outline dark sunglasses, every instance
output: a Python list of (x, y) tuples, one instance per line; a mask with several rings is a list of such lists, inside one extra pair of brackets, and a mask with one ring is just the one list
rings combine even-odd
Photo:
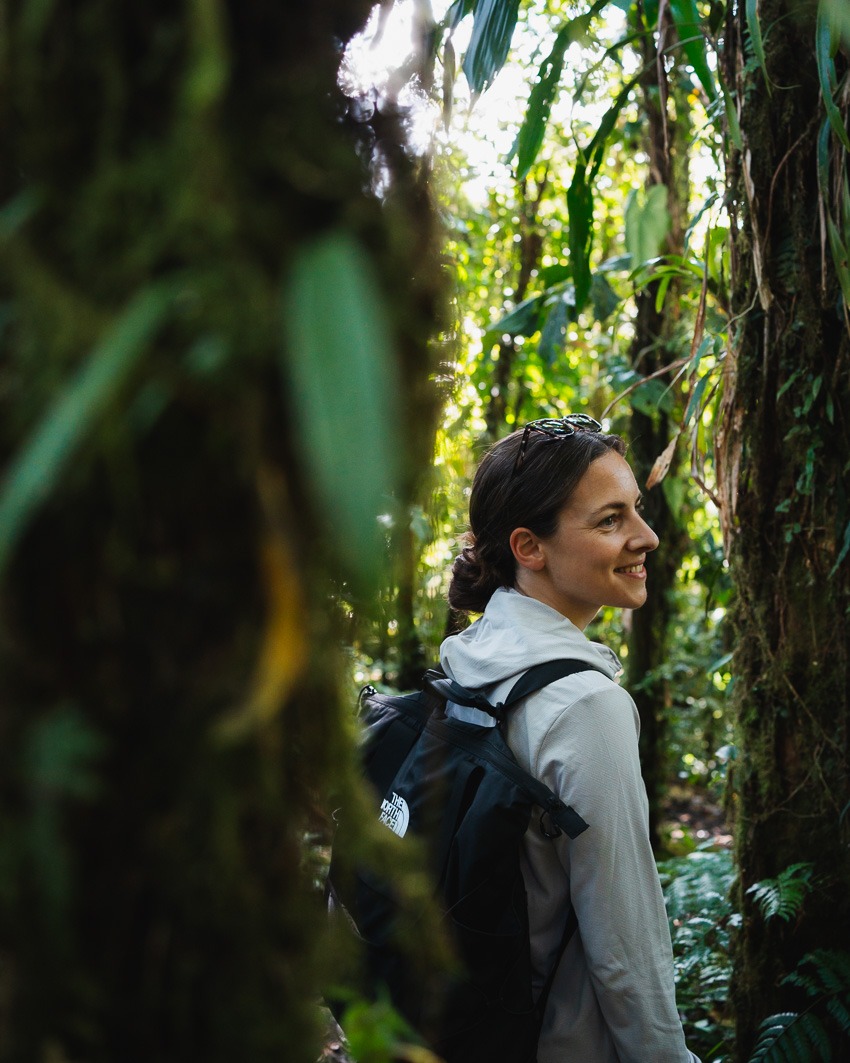
[(532, 421), (527, 423), (524, 428), (518, 453), (512, 472), (512, 477), (520, 471), (525, 460), (525, 456), (529, 441), (532, 434), (539, 434), (545, 437), (545, 442), (554, 442), (581, 432), (598, 433), (602, 431), (602, 425), (590, 416), (583, 414), (571, 414), (561, 418), (545, 418)]

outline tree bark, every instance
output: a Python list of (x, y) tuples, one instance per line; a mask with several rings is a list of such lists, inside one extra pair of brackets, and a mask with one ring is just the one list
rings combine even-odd
[[(801, 1008), (801, 997), (782, 980), (813, 948), (850, 949), (850, 852), (847, 811), (850, 800), (850, 672), (850, 575), (847, 560), (837, 563), (848, 520), (846, 477), (850, 412), (847, 383), (850, 360), (847, 315), (822, 229), (823, 210), (835, 205), (818, 199), (817, 139), (824, 117), (816, 70), (814, 7), (789, 0), (765, 0), (758, 6), (769, 81), (754, 61), (743, 6), (728, 15), (725, 78), (735, 88), (744, 150), (731, 155), (733, 286), (724, 412), (718, 457), (728, 552), (735, 585), (734, 701), (739, 740), (733, 790), (743, 923), (737, 950), (734, 999), (738, 1034), (737, 1059), (748, 1059), (759, 1023), (769, 1014)], [(803, 861), (813, 866), (816, 885), (793, 920), (765, 920), (755, 904), (749, 887)], [(846, 153), (831, 139), (832, 173), (846, 173)], [(847, 66), (839, 54), (839, 77)]]

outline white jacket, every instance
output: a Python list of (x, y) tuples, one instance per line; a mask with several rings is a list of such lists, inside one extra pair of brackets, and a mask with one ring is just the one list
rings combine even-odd
[[(534, 816), (524, 842), (523, 871), (527, 890), (535, 987), (539, 992), (551, 967), (572, 903), (580, 924), (559, 965), (545, 1013), (537, 1063), (700, 1063), (687, 1049), (675, 1002), (672, 949), (663, 898), (648, 834), (648, 806), (638, 758), (639, 715), (629, 694), (615, 683), (621, 665), (612, 650), (589, 641), (581, 631), (553, 608), (509, 588), (495, 592), (482, 617), (461, 634), (448, 638), (441, 647), (441, 662), (448, 675), (467, 687), (486, 688), (492, 701), (503, 700), (520, 674), (533, 665), (558, 658), (577, 658), (602, 669), (571, 675), (522, 700), (510, 712), (506, 737), (521, 767), (546, 783), (590, 825), (575, 841), (563, 835), (553, 842), (542, 836)], [(451, 714), (483, 723), (492, 720), (476, 710), (450, 705)]]

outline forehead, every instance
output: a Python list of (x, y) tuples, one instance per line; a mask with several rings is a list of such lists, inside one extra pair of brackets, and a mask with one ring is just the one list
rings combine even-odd
[(633, 472), (624, 458), (614, 450), (609, 450), (606, 454), (591, 463), (567, 503), (568, 509), (597, 509), (609, 504), (624, 503), (633, 504), (640, 494)]

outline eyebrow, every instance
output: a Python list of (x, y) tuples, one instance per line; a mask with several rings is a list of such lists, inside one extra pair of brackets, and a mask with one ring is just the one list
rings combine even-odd
[[(604, 504), (591, 512), (591, 517), (596, 517), (607, 511), (613, 510), (620, 511), (627, 509), (630, 503), (619, 501), (615, 501)], [(634, 504), (637, 508), (644, 499), (643, 493), (639, 493)]]

